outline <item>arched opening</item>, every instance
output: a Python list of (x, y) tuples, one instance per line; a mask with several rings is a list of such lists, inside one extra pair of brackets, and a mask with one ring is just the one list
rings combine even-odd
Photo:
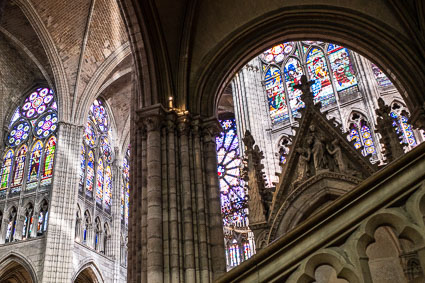
[(31, 272), (27, 270), (24, 266), (16, 261), (12, 260), (10, 260), (5, 266), (1, 268), (0, 273), (0, 282), (9, 283), (35, 283), (33, 274), (31, 276)]
[(99, 281), (96, 276), (96, 275), (92, 269), (93, 268), (87, 267), (79, 273), (74, 282), (75, 283), (98, 283)]

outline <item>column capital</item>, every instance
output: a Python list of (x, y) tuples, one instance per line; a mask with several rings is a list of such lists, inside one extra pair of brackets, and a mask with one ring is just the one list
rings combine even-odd
[(192, 130), (195, 135), (199, 135), (201, 127), (201, 120), (200, 116), (195, 116), (197, 117), (193, 117), (191, 121), (191, 126)]
[(160, 104), (156, 104), (136, 111), (136, 113), (138, 117), (138, 122), (144, 126), (148, 132), (155, 130), (159, 130), (159, 128), (167, 112), (164, 107)]
[(178, 134), (181, 135), (188, 135), (190, 128), (190, 122), (191, 120), (189, 115), (182, 115), (177, 118), (177, 126)]
[(177, 114), (173, 111), (171, 111), (166, 114), (166, 128), (167, 132), (173, 132), (176, 126)]
[(205, 142), (215, 142), (215, 137), (221, 133), (222, 131), (222, 127), (218, 120), (214, 117), (206, 119), (202, 122), (202, 134)]

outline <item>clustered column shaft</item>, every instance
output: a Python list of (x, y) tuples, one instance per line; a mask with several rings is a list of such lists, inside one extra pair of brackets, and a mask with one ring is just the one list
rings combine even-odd
[(216, 119), (204, 122), (199, 118), (194, 118), (185, 113), (164, 110), (160, 104), (138, 111), (139, 118), (134, 124), (135, 139), (132, 143), (131, 179), (132, 185), (130, 200), (129, 249), (128, 282), (210, 282), (225, 272), (224, 240), (223, 236), (219, 190), (216, 167), (215, 136), (218, 132), (219, 125)]

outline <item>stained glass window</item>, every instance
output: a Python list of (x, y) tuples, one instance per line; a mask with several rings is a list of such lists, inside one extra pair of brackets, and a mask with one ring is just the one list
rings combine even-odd
[(353, 127), (350, 132), (350, 140), (353, 140), (354, 142), (354, 146), (357, 150), (358, 149), (362, 146), (360, 137), (359, 132), (356, 125), (353, 125)]
[(46, 144), (45, 149), (44, 159), (44, 163), (42, 179), (42, 185), (49, 183), (51, 178), (53, 174), (53, 169), (55, 153), (57, 140), (55, 136), (51, 136), (53, 137), (50, 137)]
[(104, 175), (104, 206), (106, 210), (110, 211), (112, 194), (112, 175), (110, 166), (107, 166), (104, 173), (105, 177)]
[[(6, 189), (10, 187), (10, 194), (20, 193), (22, 189), (27, 190), (37, 189), (42, 182), (38, 183), (41, 176), (40, 172), (44, 172), (43, 163), (44, 159), (49, 157), (49, 154), (42, 149), (50, 143), (45, 140), (50, 137), (57, 131), (58, 125), (57, 105), (55, 99), (53, 91), (48, 88), (42, 87), (35, 90), (29, 94), (21, 105), (17, 107), (11, 119), (5, 141), (6, 145), (6, 155), (10, 157), (3, 159), (2, 169), (1, 173), (2, 181), (0, 187), (0, 197), (5, 194)], [(52, 163), (47, 163), (50, 167), (48, 173), (51, 178), (53, 172)], [(49, 158), (53, 159), (53, 154)]]
[(79, 190), (81, 194), (84, 190), (84, 186), (85, 168), (86, 168), (85, 163), (86, 159), (85, 158), (85, 148), (82, 144), (81, 148), (80, 165), (80, 172), (79, 189)]
[(47, 110), (54, 100), (53, 91), (47, 88), (39, 88), (28, 96), (20, 109), (21, 115), (27, 118), (32, 119), (36, 118)]
[(31, 126), (30, 125), (26, 120), (18, 120), (14, 125), (12, 129), (9, 133), (7, 137), (7, 144), (12, 147), (17, 146), (24, 143), (28, 140), (30, 133)]
[(29, 148), (25, 145), (23, 145), (17, 152), (14, 164), (14, 169), (12, 182), (12, 186), (18, 186), (22, 184), (24, 171), (25, 169), (26, 158), (26, 154)]
[(294, 42), (285, 42), (287, 43), (279, 44), (267, 50), (260, 55), (260, 57), (264, 62), (269, 63), (278, 63), (282, 62), (285, 56), (291, 54), (295, 48), (295, 46)]
[(243, 182), (240, 178), (240, 167), (241, 161), (239, 153), (239, 141), (236, 130), (236, 123), (234, 119), (220, 121), (224, 130), (222, 134), (216, 139), (218, 164), (218, 173), (221, 195), (221, 205), (224, 225), (231, 225), (240, 222), (246, 222), (247, 202), (247, 198)]
[(122, 197), (122, 202), (121, 204), (122, 208), (122, 212), (124, 216), (124, 223), (128, 226), (129, 208), (129, 192), (130, 188), (129, 171), (130, 170), (129, 165), (129, 157), (130, 151), (131, 150), (127, 149), (127, 152), (123, 162), (123, 171), (124, 185)]
[(367, 125), (363, 125), (360, 130), (364, 147), (364, 155), (371, 154), (375, 154), (375, 147), (372, 138), (370, 129)]
[(96, 194), (96, 203), (101, 206), (102, 205), (103, 197), (103, 189), (104, 181), (103, 172), (104, 168), (102, 159), (99, 159), (97, 166), (97, 175)]
[(371, 62), (372, 70), (373, 72), (378, 84), (380, 87), (384, 87), (392, 85), (392, 83), (386, 75), (381, 71), (379, 67), (372, 63)]
[(38, 122), (36, 123), (35, 130), (35, 135), (39, 138), (45, 138), (49, 136), (54, 132), (55, 132), (57, 128), (58, 122), (57, 114), (54, 112), (50, 112), (52, 113), (47, 113), (38, 119)]
[(299, 109), (304, 107), (304, 103), (301, 99), (302, 91), (294, 88), (294, 87), (300, 83), (303, 72), (300, 61), (297, 59), (291, 57), (285, 65), (284, 71), (286, 84), (287, 86), (289, 101), (291, 110), (294, 114)]
[(288, 119), (289, 115), (288, 114), (288, 109), (287, 104), (285, 98), (285, 93), (280, 70), (276, 66), (271, 66), (266, 73), (265, 78), (265, 87), (268, 98), (269, 105), (269, 109), (272, 122), (275, 123)]
[(10, 174), (11, 176), (12, 162), (14, 151), (11, 149), (9, 149), (4, 156), (1, 171), (1, 181), (0, 192), (0, 196), (4, 194), (9, 184)]
[(329, 75), (328, 68), (324, 54), (322, 50), (318, 48), (312, 48), (307, 56), (307, 67), (310, 78), (315, 81), (313, 85), (312, 84), (312, 89), (314, 97), (314, 103), (321, 101), (323, 106), (336, 102), (332, 86)]
[(86, 126), (83, 139), (85, 145), (81, 149), (80, 172), (80, 179), (79, 192), (83, 195), (85, 185), (85, 195), (89, 198), (93, 198), (93, 191), (95, 188), (95, 202), (98, 208), (103, 209), (109, 213), (111, 212), (112, 186), (112, 172), (110, 165), (113, 160), (113, 147), (111, 141), (111, 129), (109, 126), (109, 117), (103, 102), (97, 98), (93, 103), (90, 108)]
[(90, 150), (87, 156), (87, 163), (86, 182), (86, 195), (90, 198), (94, 197), (93, 196), (93, 192), (94, 172), (94, 154), (92, 150)]
[(102, 132), (106, 132), (108, 131), (109, 123), (107, 111), (103, 105), (102, 101), (96, 99), (93, 103), (90, 109), (90, 115), (91, 119), (99, 128)]
[(39, 173), (41, 157), (43, 147), (43, 143), (41, 141), (37, 141), (33, 146), (31, 153), (28, 172), (28, 176), (26, 189), (29, 190), (35, 188), (36, 188), (38, 179), (39, 177)]
[(362, 115), (358, 113), (353, 113), (350, 118), (352, 122), (350, 124), (350, 133), (348, 138), (350, 141), (354, 141), (354, 146), (357, 150), (363, 146), (362, 154), (365, 156), (372, 154), (372, 155), (376, 154), (376, 151), (372, 136), (371, 130), (367, 122), (366, 118)]
[(412, 126), (408, 123), (408, 121), (407, 117), (401, 114), (400, 114), (396, 112), (401, 112), (399, 111), (393, 110), (390, 114), (393, 119), (394, 119), (393, 125), (395, 129), (395, 130), (401, 137), (401, 142), (399, 143), (403, 143), (409, 145), (409, 147), (415, 147), (417, 144), (415, 136), (413, 130)]
[(333, 44), (329, 44), (327, 53), (329, 58), (330, 63), (333, 74), (333, 77), (336, 83), (336, 90), (341, 91), (351, 87), (357, 85), (357, 80), (352, 65), (347, 48)]

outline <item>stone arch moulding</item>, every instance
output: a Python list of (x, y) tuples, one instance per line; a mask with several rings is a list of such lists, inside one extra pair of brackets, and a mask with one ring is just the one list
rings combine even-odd
[(30, 1), (22, 0), (15, 0), (16, 3), (25, 15), (37, 34), (38, 37), (42, 44), (50, 62), (54, 78), (53, 78), (55, 86), (55, 91), (58, 104), (58, 113), (61, 113), (62, 121), (69, 121), (71, 114), (69, 88), (65, 71), (62, 60), (59, 55), (58, 51), (52, 37), (43, 22), (43, 21)]
[(4, 275), (3, 273), (6, 267), (10, 264), (14, 262), (22, 266), (30, 275), (33, 282), (34, 283), (38, 283), (37, 273), (36, 273), (32, 263), (29, 258), (22, 254), (18, 252), (14, 251), (10, 251), (0, 258), (0, 278)]
[(79, 105), (73, 105), (73, 117), (76, 123), (84, 124), (85, 121), (89, 112), (90, 107), (99, 94), (99, 90), (106, 79), (111, 73), (126, 57), (131, 55), (131, 51), (129, 43), (125, 43), (116, 50), (98, 67), (96, 71), (93, 75), (85, 88), (82, 93), (77, 103)]
[(78, 268), (76, 269), (77, 271), (75, 272), (71, 282), (74, 282), (77, 278), (80, 273), (87, 269), (88, 269), (93, 272), (94, 276), (95, 275), (97, 282), (95, 283), (103, 283), (104, 281), (104, 279), (99, 269), (95, 263), (93, 259), (87, 259), (79, 264)]
[(359, 257), (366, 257), (366, 247), (373, 242), (376, 229), (382, 226), (388, 226), (392, 228), (396, 236), (407, 239), (413, 242), (416, 247), (422, 247), (425, 241), (423, 234), (418, 225), (412, 223), (404, 212), (398, 208), (393, 208), (389, 209), (385, 209), (372, 216), (360, 226), (356, 234), (356, 242), (354, 245)]
[[(190, 96), (194, 104), (189, 105), (189, 111), (193, 113), (203, 113), (206, 117), (215, 115), (220, 95), (235, 73), (253, 57), (274, 44), (285, 41), (312, 40), (319, 40), (336, 43), (349, 48), (376, 63), (393, 82), (400, 92), (412, 113), (416, 105), (422, 105), (421, 91), (424, 87), (424, 66), (419, 65), (421, 60), (414, 60), (415, 54), (410, 41), (407, 37), (379, 20), (350, 9), (332, 6), (318, 6), (301, 5), (273, 11), (247, 23), (239, 28), (217, 44), (218, 47), (209, 52), (203, 60), (202, 66), (197, 74), (193, 75)], [(393, 56), (386, 56), (389, 52)]]
[[(165, 63), (166, 59), (165, 51), (165, 44), (163, 38), (158, 38), (158, 36), (152, 35), (155, 32), (150, 32), (152, 26), (147, 23), (152, 22), (158, 23), (160, 19), (154, 18), (147, 19), (143, 12), (152, 10), (151, 1), (118, 0), (118, 4), (124, 19), (130, 41), (133, 59), (135, 66), (135, 72), (133, 78), (133, 82), (135, 89), (135, 96), (137, 103), (136, 109), (156, 104), (160, 101), (159, 93), (164, 94), (171, 94), (171, 72), (167, 63)], [(155, 56), (157, 50), (159, 55)]]
[(338, 278), (346, 279), (349, 283), (359, 283), (361, 282), (357, 274), (355, 267), (343, 256), (343, 252), (339, 251), (338, 248), (327, 248), (319, 251), (307, 259), (301, 264), (296, 272), (292, 274), (288, 281), (288, 282), (293, 283), (308, 283), (315, 279), (315, 270), (319, 267), (323, 265), (328, 265), (332, 267), (336, 272)]

